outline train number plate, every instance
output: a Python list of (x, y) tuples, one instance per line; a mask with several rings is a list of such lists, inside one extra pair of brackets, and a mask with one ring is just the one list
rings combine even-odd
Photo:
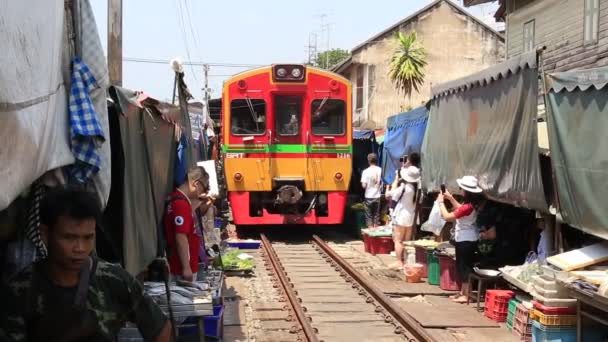
[(244, 157), (244, 153), (226, 153), (226, 155), (225, 155), (227, 159), (242, 158)]
[(338, 153), (337, 156), (338, 158), (343, 159), (349, 159), (351, 158), (351, 154), (349, 153)]

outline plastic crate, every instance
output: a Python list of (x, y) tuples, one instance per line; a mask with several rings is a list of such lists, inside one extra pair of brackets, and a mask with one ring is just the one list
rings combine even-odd
[[(219, 339), (223, 337), (223, 323), (224, 305), (219, 305), (213, 307), (214, 314), (210, 316), (203, 316), (205, 336)], [(186, 327), (179, 328), (179, 332), (180, 336), (196, 336), (197, 334), (196, 320), (200, 318), (189, 318), (181, 325), (190, 325)]]
[(427, 258), (427, 249), (423, 247), (417, 246), (415, 246), (416, 256), (415, 260), (417, 261), (415, 262), (424, 265), (422, 276), (424, 278), (428, 278), (428, 274), (427, 263), (428, 263)]
[(576, 342), (576, 328), (553, 328), (545, 326), (537, 321), (532, 321), (532, 342)]
[(546, 315), (539, 311), (533, 308), (530, 313), (531, 318), (546, 326), (575, 326), (577, 323), (577, 315)]
[(434, 254), (434, 250), (427, 250), (426, 253), (427, 263), (428, 283), (431, 285), (440, 285), (440, 274), (441, 276), (439, 262), (437, 255)]
[(260, 241), (253, 240), (251, 241), (227, 241), (227, 246), (229, 247), (241, 249), (258, 249), (261, 243)]
[(370, 246), (370, 252), (372, 255), (381, 254), (390, 254), (394, 249), (394, 242), (392, 237), (375, 237), (369, 236)]
[[(456, 268), (456, 264), (455, 260), (450, 257), (441, 255), (438, 257), (440, 272), (440, 288), (444, 290), (455, 291), (460, 290), (461, 286), (461, 282), (458, 276), (458, 273)], [(507, 313), (505, 310), (505, 314)]]
[(485, 303), (485, 307), (484, 311), (492, 313), (495, 315), (501, 315), (508, 316), (510, 300), (513, 295), (513, 291), (501, 292), (496, 292), (501, 290), (487, 290), (486, 293)]
[(364, 251), (367, 253), (371, 253), (371, 244), (369, 239), (369, 235), (365, 234), (367, 233), (362, 233), (362, 236), (364, 244)]
[(509, 314), (513, 316), (515, 315), (517, 306), (520, 302), (518, 299), (514, 298), (513, 298), (509, 300), (508, 313)]
[(518, 304), (516, 307), (516, 312), (514, 317), (513, 326), (513, 333), (521, 339), (519, 340), (525, 340), (530, 341), (532, 332), (531, 323), (529, 317), (529, 310), (522, 304)]
[(494, 321), (497, 322), (501, 323), (506, 322), (507, 318), (507, 314), (500, 314), (485, 310), (484, 313), (485, 316)]
[(546, 306), (541, 303), (537, 301), (533, 301), (533, 305), (536, 310), (546, 315), (572, 315), (576, 314), (576, 307), (556, 307)]

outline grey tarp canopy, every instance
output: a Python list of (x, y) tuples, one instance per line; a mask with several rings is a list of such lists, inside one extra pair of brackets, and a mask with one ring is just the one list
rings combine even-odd
[(608, 191), (608, 93), (605, 87), (608, 83), (608, 67), (601, 68), (550, 74), (546, 76), (548, 125), (551, 153), (551, 159), (556, 179), (560, 213), (563, 221), (588, 233), (608, 240), (608, 202), (605, 197)]
[[(179, 118), (179, 108), (162, 103), (138, 93), (118, 87), (110, 87), (110, 94), (117, 108), (118, 123), (120, 130), (120, 141), (112, 141), (113, 155), (115, 151), (115, 144), (121, 144), (124, 169), (120, 176), (113, 172), (113, 181), (112, 192), (123, 190), (120, 194), (111, 194), (110, 205), (118, 206), (122, 216), (123, 237), (122, 244), (123, 261), (126, 270), (132, 274), (137, 274), (144, 270), (157, 255), (158, 229), (164, 207), (164, 198), (172, 191), (174, 176), (174, 162), (176, 155), (176, 139), (175, 126), (169, 118)], [(120, 184), (115, 184), (115, 177), (122, 177)], [(112, 199), (122, 203), (120, 204), (112, 203)]]
[(457, 189), (456, 179), (465, 175), (477, 176), (486, 195), (494, 200), (528, 208), (546, 211), (547, 205), (543, 189), (540, 170), (536, 119), (538, 84), (536, 53), (528, 53), (464, 78), (433, 87), (430, 105), (430, 116), (422, 148), (423, 174), (423, 185), (426, 189), (435, 190), (443, 183), (451, 189)]

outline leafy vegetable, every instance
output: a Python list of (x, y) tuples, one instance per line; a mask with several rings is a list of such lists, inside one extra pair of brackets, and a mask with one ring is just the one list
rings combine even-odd
[(244, 254), (239, 250), (231, 250), (227, 252), (222, 256), (222, 261), (225, 269), (232, 270), (252, 270), (255, 266), (255, 261), (252, 259), (247, 259), (239, 258), (239, 255)]

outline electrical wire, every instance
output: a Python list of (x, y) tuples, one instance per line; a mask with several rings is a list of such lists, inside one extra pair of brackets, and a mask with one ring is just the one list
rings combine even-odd
[[(199, 66), (203, 66), (207, 65), (211, 67), (222, 67), (247, 68), (261, 67), (265, 65), (255, 64), (249, 64), (227, 63), (210, 62), (196, 61), (183, 61), (182, 64), (185, 65)], [(159, 59), (135, 58), (136, 57), (124, 57), (122, 61), (129, 62), (143, 63), (156, 64), (169, 64), (170, 62), (169, 60)]]

